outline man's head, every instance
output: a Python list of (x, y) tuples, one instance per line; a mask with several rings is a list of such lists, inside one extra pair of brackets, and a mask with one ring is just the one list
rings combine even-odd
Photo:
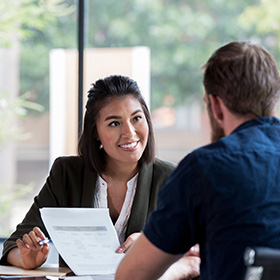
[[(241, 117), (249, 116), (258, 117), (271, 116), (275, 115), (280, 99), (280, 79), (277, 64), (272, 56), (260, 46), (244, 42), (232, 42), (220, 48), (212, 55), (204, 66), (204, 77), (203, 82), (205, 89), (207, 98), (212, 95), (221, 99), (229, 111), (234, 114)], [(211, 106), (207, 101), (211, 123), (214, 121)], [(222, 136), (220, 130), (219, 134)]]

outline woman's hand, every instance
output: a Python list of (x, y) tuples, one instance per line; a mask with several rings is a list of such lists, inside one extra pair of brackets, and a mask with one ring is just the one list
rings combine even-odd
[(27, 234), (23, 236), (22, 240), (18, 239), (16, 243), (18, 247), (10, 251), (7, 257), (7, 260), (10, 264), (28, 269), (32, 269), (41, 266), (46, 260), (50, 250), (49, 244), (39, 245), (38, 242), (46, 238), (44, 234), (38, 227), (34, 227), (32, 231)]
[(190, 249), (186, 254), (187, 256), (191, 256), (200, 257), (200, 251), (199, 244), (197, 244), (192, 247)]
[(158, 279), (161, 280), (182, 280), (199, 279), (200, 271), (200, 258), (199, 245), (197, 244), (194, 246), (184, 255), (176, 262), (171, 265), (163, 275)]
[(129, 236), (128, 237), (124, 243), (114, 252), (118, 253), (125, 253), (130, 247), (137, 239), (140, 235), (140, 233), (134, 233)]
[(200, 258), (195, 256), (189, 256), (186, 254), (180, 258), (177, 262), (173, 263), (159, 279), (160, 280), (184, 280), (199, 279), (200, 271)]

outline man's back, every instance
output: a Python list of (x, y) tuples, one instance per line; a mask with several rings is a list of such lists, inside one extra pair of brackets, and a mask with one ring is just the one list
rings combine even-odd
[[(239, 127), (230, 135), (208, 146), (198, 149), (184, 159), (175, 173), (170, 178), (166, 193), (161, 194), (160, 200), (169, 196), (169, 200), (180, 217), (174, 220), (174, 215), (170, 215), (164, 206), (154, 218), (152, 227), (157, 227), (157, 216), (165, 217), (164, 221), (167, 225), (166, 232), (160, 232), (158, 238), (154, 236), (150, 237), (150, 229), (146, 228), (144, 232), (149, 239), (160, 248), (167, 252), (175, 254), (184, 253), (193, 243), (200, 243), (201, 255), (201, 279), (240, 279), (245, 267), (243, 263), (243, 254), (246, 247), (257, 245), (280, 248), (280, 174), (279, 170), (280, 162), (280, 121), (275, 118), (258, 118), (245, 123)], [(179, 230), (181, 239), (163, 240), (167, 236), (175, 236)], [(186, 211), (182, 212), (184, 203)], [(161, 227), (163, 220), (159, 221)], [(173, 190), (171, 195), (168, 190)], [(173, 217), (170, 221), (167, 217)]]
[(246, 247), (259, 245), (280, 248), (280, 174), (279, 170), (280, 162), (280, 124), (278, 120), (270, 118), (271, 122), (266, 124), (267, 118), (253, 120), (244, 124), (229, 136), (213, 145), (214, 149), (207, 152), (210, 159), (204, 158), (208, 163), (204, 162), (205, 166), (209, 166), (209, 173), (204, 173), (201, 192), (205, 192), (200, 203), (203, 210), (204, 223), (206, 236), (205, 247), (206, 263), (212, 260), (208, 268), (207, 276), (215, 274), (220, 270), (213, 268), (217, 266), (224, 267), (224, 271), (229, 272), (232, 266), (232, 272), (243, 263), (243, 253)]

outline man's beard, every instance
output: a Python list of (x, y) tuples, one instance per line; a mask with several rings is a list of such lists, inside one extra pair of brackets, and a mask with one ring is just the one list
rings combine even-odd
[(220, 127), (218, 123), (214, 117), (213, 112), (210, 103), (210, 101), (207, 105), (207, 109), (210, 122), (211, 130), (211, 141), (212, 143), (217, 141), (221, 139), (221, 138), (225, 136), (225, 134), (223, 128)]

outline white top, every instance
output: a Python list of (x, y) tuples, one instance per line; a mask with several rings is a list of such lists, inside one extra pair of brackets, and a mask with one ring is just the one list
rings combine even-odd
[[(121, 245), (125, 240), (125, 235), (127, 227), (128, 220), (130, 216), (132, 206), (136, 190), (138, 174), (138, 172), (132, 179), (127, 182), (127, 189), (125, 199), (119, 216), (114, 226), (115, 226), (116, 231)], [(107, 183), (102, 177), (98, 175), (97, 181), (96, 184), (96, 189), (94, 201), (94, 207), (97, 208), (108, 208), (107, 191)]]

